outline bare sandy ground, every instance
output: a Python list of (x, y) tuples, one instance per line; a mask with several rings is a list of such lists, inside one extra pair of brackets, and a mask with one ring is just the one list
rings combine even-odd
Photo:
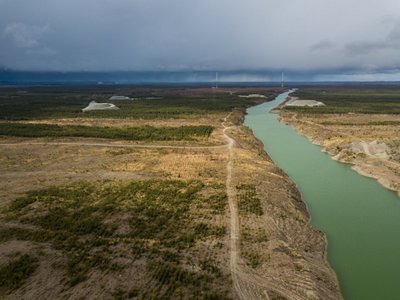
[(299, 100), (298, 98), (289, 96), (289, 99), (283, 103), (283, 106), (296, 107), (310, 107), (325, 106), (325, 104), (319, 101), (313, 100)]

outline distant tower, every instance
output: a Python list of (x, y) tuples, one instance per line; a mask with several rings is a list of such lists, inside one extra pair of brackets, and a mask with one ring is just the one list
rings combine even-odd
[(215, 77), (215, 88), (218, 88), (218, 72), (216, 72)]
[(284, 72), (282, 72), (281, 77), (281, 88), (285, 87), (284, 86)]

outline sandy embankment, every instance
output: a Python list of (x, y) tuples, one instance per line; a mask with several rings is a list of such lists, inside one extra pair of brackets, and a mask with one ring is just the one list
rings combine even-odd
[(379, 136), (370, 135), (367, 141), (363, 140), (364, 136), (361, 129), (358, 131), (356, 123), (351, 133), (342, 131), (333, 126), (327, 126), (316, 123), (294, 113), (280, 111), (280, 121), (290, 125), (300, 134), (307, 137), (312, 143), (322, 147), (324, 151), (331, 155), (332, 159), (343, 163), (352, 164), (352, 169), (361, 175), (376, 179), (384, 187), (394, 191), (400, 196), (400, 164), (391, 158), (390, 153), (397, 150), (392, 147), (397, 147), (382, 141), (378, 141)]
[[(396, 192), (400, 198), (400, 175), (399, 177), (400, 164), (397, 163), (390, 160), (388, 156), (389, 148), (385, 143), (375, 141), (368, 143), (364, 141), (357, 142), (354, 142), (347, 147), (349, 148), (334, 155), (331, 150), (326, 151), (331, 154), (333, 159), (343, 163), (351, 163), (352, 167), (351, 168), (361, 175), (376, 179), (380, 184), (386, 188)], [(375, 153), (370, 150), (377, 146), (383, 151)], [(349, 151), (351, 155), (349, 159), (348, 155)], [(362, 149), (358, 149), (361, 145)]]
[(325, 106), (325, 104), (319, 101), (313, 100), (301, 100), (296, 97), (293, 97), (289, 96), (287, 100), (283, 103), (282, 102), (282, 106), (293, 107), (312, 107)]
[[(241, 126), (232, 129), (227, 133), (236, 141), (233, 150), (232, 184), (235, 188), (243, 184), (255, 185), (263, 211), (268, 212), (254, 218), (239, 212), (238, 229), (234, 232), (238, 234), (238, 250), (240, 254), (236, 258), (239, 271), (237, 275), (238, 288), (244, 299), (289, 299), (293, 300), (308, 299), (342, 299), (338, 280), (326, 257), (327, 253), (327, 241), (324, 233), (311, 226), (309, 213), (299, 191), (293, 181), (280, 169), (273, 162), (265, 151), (262, 143), (249, 130)], [(261, 260), (259, 266), (251, 267), (245, 263), (249, 253), (258, 253)], [(236, 189), (235, 197), (237, 202), (242, 200), (243, 191)], [(265, 231), (269, 237), (265, 239), (259, 235)], [(252, 238), (248, 239), (250, 231)]]

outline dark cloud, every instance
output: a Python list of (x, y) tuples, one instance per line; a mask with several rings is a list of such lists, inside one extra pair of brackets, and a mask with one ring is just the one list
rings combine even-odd
[(334, 48), (335, 46), (330, 40), (326, 39), (324, 39), (312, 45), (311, 44), (310, 50), (313, 51), (322, 51)]
[(347, 53), (353, 56), (360, 55), (364, 55), (385, 50), (392, 50), (397, 52), (400, 51), (400, 22), (398, 22), (385, 38), (376, 40), (365, 41), (359, 42), (353, 42), (346, 45), (346, 49)]
[(262, 70), (337, 70), (348, 68), (364, 71), (400, 67), (399, 44), (400, 29), (397, 22), (400, 18), (400, 0), (369, 0), (362, 3), (361, 10), (359, 0), (322, 1), (318, 0), (200, 0), (67, 0), (0, 0), (0, 64), (10, 68), (30, 70), (148, 70), (164, 71), (179, 70), (235, 70), (239, 69)]
[(41, 37), (46, 34), (49, 30), (48, 26), (29, 25), (21, 23), (11, 23), (6, 26), (3, 32), (4, 41), (9, 43), (16, 48), (24, 50), (25, 54), (40, 54), (47, 55), (54, 54), (54, 51), (41, 43)]

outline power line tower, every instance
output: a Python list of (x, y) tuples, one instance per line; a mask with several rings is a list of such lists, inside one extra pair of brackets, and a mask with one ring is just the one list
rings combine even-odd
[(284, 72), (282, 72), (281, 77), (281, 88), (285, 87), (284, 86)]
[(215, 88), (218, 88), (218, 72), (216, 72), (215, 77)]

